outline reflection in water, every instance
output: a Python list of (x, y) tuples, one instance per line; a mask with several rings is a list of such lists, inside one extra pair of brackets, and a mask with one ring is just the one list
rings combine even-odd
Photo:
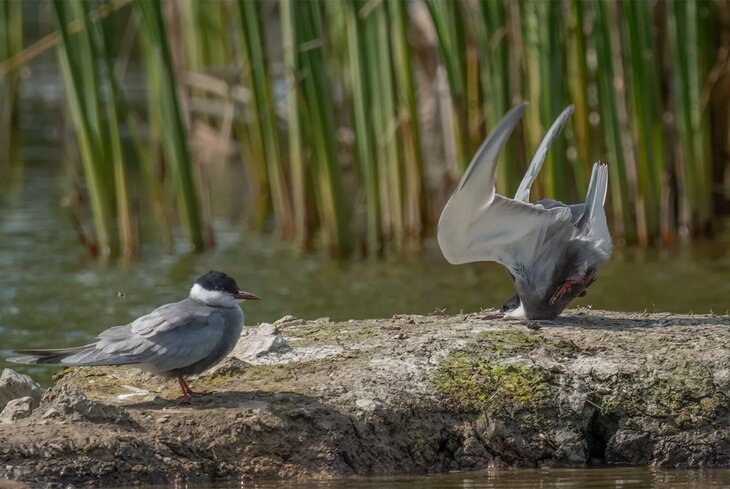
[(174, 486), (201, 489), (389, 489), (413, 488), (434, 489), (709, 489), (730, 487), (730, 469), (692, 470), (658, 470), (643, 468), (613, 468), (539, 469), (491, 470), (481, 472), (412, 477), (355, 478), (328, 480), (299, 481), (251, 480), (211, 484), (188, 484)]

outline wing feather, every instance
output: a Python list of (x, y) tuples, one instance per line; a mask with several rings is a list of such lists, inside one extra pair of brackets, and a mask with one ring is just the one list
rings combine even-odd
[(529, 202), (530, 190), (531, 186), (537, 177), (544, 162), (548, 151), (550, 147), (558, 136), (572, 114), (573, 114), (575, 107), (571, 105), (565, 109), (561, 113), (553, 123), (541, 142), (515, 194), (514, 199), (520, 201), (525, 202)]
[(204, 310), (186, 301), (165, 305), (127, 325), (113, 327), (101, 333), (98, 341), (92, 348), (88, 348), (66, 357), (60, 363), (64, 365), (105, 365), (128, 364), (148, 364), (162, 372), (187, 366), (205, 358), (216, 348), (225, 333), (225, 320), (223, 312), (208, 309)]
[(604, 251), (610, 252), (611, 244), (610, 232), (608, 228), (604, 207), (606, 195), (607, 195), (608, 173), (607, 165), (600, 163), (595, 163), (593, 167), (590, 184), (586, 197), (584, 213), (580, 220), (576, 223), (576, 227), (581, 235), (596, 241), (599, 247), (605, 248)]
[[(469, 165), (459, 185), (442, 212), (438, 227), (438, 240), (443, 254), (450, 263), (459, 264), (477, 261), (495, 261), (507, 267), (513, 275), (522, 275), (531, 265), (542, 242), (547, 239), (570, 239), (573, 230), (571, 209), (565, 206), (547, 208), (504, 197), (495, 193), (496, 164), (502, 148), (525, 112), (526, 103), (524, 103), (511, 110), (482, 144)], [(569, 107), (554, 124), (542, 145), (544, 154), (573, 110)], [(545, 154), (533, 161), (531, 168), (538, 171)], [(528, 193), (531, 181), (528, 177)]]

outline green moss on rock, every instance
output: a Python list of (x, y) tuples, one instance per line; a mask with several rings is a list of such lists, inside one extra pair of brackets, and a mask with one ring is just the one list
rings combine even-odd
[(472, 354), (460, 352), (451, 354), (438, 369), (436, 380), (438, 390), (457, 408), (465, 410), (480, 410), (492, 413), (504, 409), (512, 410), (536, 405), (541, 399), (545, 391), (543, 374), (541, 370), (516, 363), (500, 363)]

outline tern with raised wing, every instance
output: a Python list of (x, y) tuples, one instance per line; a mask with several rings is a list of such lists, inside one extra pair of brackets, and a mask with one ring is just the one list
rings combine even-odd
[(496, 166), (502, 149), (525, 112), (527, 103), (522, 103), (509, 111), (478, 149), (457, 187), (441, 214), (438, 226), (438, 241), (444, 257), (453, 264), (483, 261), (495, 261), (505, 266), (513, 278), (517, 294), (507, 301), (495, 317), (522, 319), (551, 319), (557, 317), (575, 297), (585, 295), (587, 287), (596, 280), (599, 269), (610, 259), (612, 243), (604, 210), (608, 181), (607, 165), (599, 163), (594, 164), (585, 202), (571, 205), (549, 199), (529, 203), (530, 189), (540, 170), (550, 146), (557, 137), (574, 110), (572, 106), (564, 110), (549, 129), (531, 162), (513, 198), (497, 194), (495, 186)]

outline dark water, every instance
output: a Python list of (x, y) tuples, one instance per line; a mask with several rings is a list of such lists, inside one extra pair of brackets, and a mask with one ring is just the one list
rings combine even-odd
[(240, 481), (217, 484), (195, 484), (188, 487), (218, 489), (395, 489), (408, 488), (439, 489), (716, 489), (730, 487), (730, 470), (723, 469), (695, 470), (662, 470), (624, 467), (620, 468), (533, 469), (489, 470), (477, 472), (414, 477), (367, 478), (357, 478), (316, 481)]

